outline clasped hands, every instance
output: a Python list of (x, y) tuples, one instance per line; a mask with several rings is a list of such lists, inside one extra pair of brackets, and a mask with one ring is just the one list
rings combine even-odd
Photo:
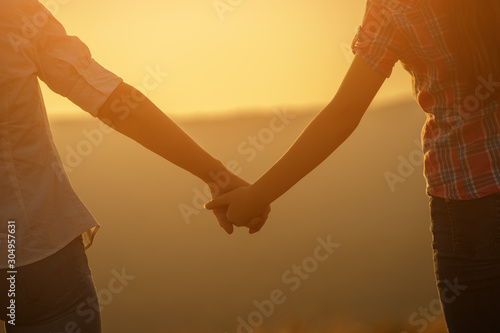
[(225, 171), (222, 177), (219, 174), (216, 182), (209, 182), (208, 185), (212, 194), (212, 200), (205, 204), (205, 208), (212, 211), (216, 217), (220, 225), (228, 234), (233, 234), (234, 226), (241, 227), (247, 227), (250, 234), (258, 232), (263, 226), (267, 220), (271, 209), (269, 204), (264, 202), (253, 194), (251, 185), (228, 171)]

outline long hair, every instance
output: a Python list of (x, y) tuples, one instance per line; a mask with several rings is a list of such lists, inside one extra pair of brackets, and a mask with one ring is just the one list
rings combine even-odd
[(457, 58), (461, 77), (471, 79), (476, 83), (479, 76), (487, 77), (492, 75), (498, 79), (500, 78), (500, 0), (451, 0), (452, 23), (454, 30), (457, 49)]

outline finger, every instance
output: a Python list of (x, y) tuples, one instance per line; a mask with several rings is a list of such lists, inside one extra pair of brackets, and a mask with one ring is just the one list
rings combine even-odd
[(221, 195), (223, 196), (220, 196), (211, 200), (204, 205), (204, 208), (208, 210), (213, 210), (215, 209), (224, 207), (228, 205), (229, 204), (229, 200), (228, 200), (226, 195)]
[(254, 234), (260, 231), (262, 227), (262, 226), (258, 227), (250, 227), (249, 230), (249, 234)]
[(249, 229), (249, 234), (254, 234), (258, 232), (260, 230), (254, 229)]
[(271, 206), (268, 206), (262, 215), (263, 216), (261, 216), (264, 221), (265, 222), (268, 218), (271, 211)]
[(232, 224), (228, 221), (224, 210), (216, 209), (218, 210), (214, 210), (213, 212), (216, 217), (218, 221), (220, 226), (229, 234), (232, 234), (234, 230), (234, 228)]
[(251, 220), (247, 225), (247, 226), (249, 229), (249, 233), (252, 234), (258, 232), (262, 228), (265, 223), (266, 220), (260, 217), (259, 217)]
[(251, 220), (248, 224), (247, 226), (258, 229), (257, 231), (259, 231), (266, 222), (268, 218), (271, 211), (271, 210), (270, 206), (268, 206), (262, 215)]
[(220, 226), (227, 232), (227, 234), (231, 235), (232, 234), (234, 230), (234, 226), (230, 223), (225, 221), (219, 221)]

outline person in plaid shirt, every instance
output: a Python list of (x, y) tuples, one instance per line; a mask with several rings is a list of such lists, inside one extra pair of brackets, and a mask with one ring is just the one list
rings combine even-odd
[(396, 62), (400, 61), (413, 78), (415, 98), (428, 117), (422, 132), (424, 167), (431, 210), (431, 223), (436, 279), (449, 332), (500, 332), (500, 192), (500, 22), (500, 2), (492, 0), (368, 0), (364, 21), (353, 42), (354, 60), (338, 92), (331, 102), (309, 125), (283, 157), (250, 187), (240, 189), (213, 200), (205, 205), (209, 209), (228, 206), (227, 217), (230, 222), (241, 226), (289, 189), (330, 155), (354, 131), (372, 100), (385, 80), (389, 78)]

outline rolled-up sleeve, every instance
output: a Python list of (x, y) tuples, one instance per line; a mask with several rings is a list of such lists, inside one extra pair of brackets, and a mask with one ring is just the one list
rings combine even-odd
[(67, 98), (84, 110), (96, 117), (100, 108), (110, 95), (123, 80), (97, 63), (92, 57), (89, 49), (78, 37), (68, 36), (63, 26), (52, 15), (47, 9), (40, 4), (39, 10), (45, 13), (47, 18), (36, 37), (35, 48), (39, 78), (47, 84), (51, 90)]
[(393, 19), (393, 13), (390, 8), (385, 7), (376, 1), (368, 0), (364, 19), (362, 25), (360, 26), (352, 44), (352, 49), (355, 54), (359, 54), (367, 63), (372, 68), (387, 77), (390, 77), (394, 66), (399, 59), (400, 49), (403, 37), (396, 29)]

